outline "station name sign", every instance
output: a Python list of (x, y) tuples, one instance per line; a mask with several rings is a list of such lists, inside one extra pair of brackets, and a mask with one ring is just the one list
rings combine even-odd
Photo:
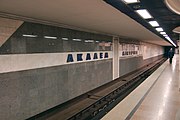
[(109, 58), (109, 56), (108, 52), (103, 52), (105, 53), (102, 52), (98, 52), (100, 53), (76, 53), (75, 55), (71, 54), (68, 54), (67, 57), (66, 62), (68, 63), (75, 62), (76, 59), (78, 62), (81, 61), (87, 61), (94, 60), (105, 59)]

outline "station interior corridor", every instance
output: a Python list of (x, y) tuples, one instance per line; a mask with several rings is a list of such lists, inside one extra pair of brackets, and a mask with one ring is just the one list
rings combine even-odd
[[(180, 0), (76, 0), (62, 0), (52, 1), (48, 0), (28, 1), (20, 0), (16, 1), (0, 0), (0, 120), (180, 120), (180, 60), (180, 9), (178, 13), (176, 9), (180, 7)], [(172, 65), (167, 58), (172, 55), (174, 55)]]

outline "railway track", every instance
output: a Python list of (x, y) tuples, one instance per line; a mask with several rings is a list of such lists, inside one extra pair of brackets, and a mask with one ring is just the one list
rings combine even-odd
[(93, 90), (82, 95), (72, 100), (60, 105), (53, 108), (37, 115), (30, 118), (27, 120), (42, 120), (46, 119), (51, 120), (96, 120), (101, 118), (124, 98), (133, 90), (140, 84), (150, 75), (167, 59), (165, 58), (158, 60), (139, 69), (121, 77), (113, 81)]

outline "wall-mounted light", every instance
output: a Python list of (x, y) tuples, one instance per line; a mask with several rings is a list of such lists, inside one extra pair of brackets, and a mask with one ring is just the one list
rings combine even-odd
[(62, 38), (62, 40), (68, 40), (68, 38), (64, 38), (66, 37)]
[(154, 27), (158, 27), (159, 25), (157, 21), (149, 21), (149, 24)]
[(122, 0), (126, 3), (129, 4), (132, 3), (136, 3), (140, 1), (138, 0)]
[(163, 30), (163, 28), (159, 27), (160, 28), (156, 28), (156, 29), (158, 32), (162, 32)]
[(44, 38), (51, 39), (57, 39), (57, 37), (49, 36), (44, 36)]
[(93, 40), (85, 40), (85, 42), (90, 42), (91, 43), (95, 41)]
[(147, 19), (153, 18), (150, 14), (146, 9), (139, 9), (141, 10), (136, 10), (136, 11), (142, 18)]
[(32, 37), (33, 38), (38, 36), (36, 35), (24, 34), (21, 36), (28, 37)]
[(80, 39), (74, 39), (76, 38), (72, 39), (74, 41), (83, 41)]

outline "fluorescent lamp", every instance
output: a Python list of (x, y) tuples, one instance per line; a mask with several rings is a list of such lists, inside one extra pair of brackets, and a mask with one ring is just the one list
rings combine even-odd
[(170, 42), (172, 43), (170, 44), (173, 44), (176, 48), (176, 44), (167, 36), (168, 37), (164, 37)]
[(170, 42), (175, 46), (176, 48), (176, 44), (174, 42)]
[(159, 25), (157, 21), (149, 21), (149, 24), (151, 24), (151, 26), (156, 27), (160, 26)]
[(159, 27), (160, 28), (156, 28), (156, 29), (158, 32), (162, 32), (163, 30), (163, 29)]
[(83, 41), (80, 39), (71, 39), (74, 41)]
[(145, 9), (139, 9), (141, 10), (136, 10), (136, 11), (139, 15), (145, 19), (147, 19), (152, 18), (152, 17), (149, 12)]
[(140, 1), (138, 0), (123, 0), (124, 2), (128, 4), (131, 3), (136, 3)]
[(97, 44), (99, 41), (96, 41)]
[(95, 41), (93, 40), (85, 40), (85, 42), (91, 42), (91, 43)]
[(48, 36), (44, 36), (44, 38), (51, 39), (57, 39), (57, 37)]
[(167, 33), (165, 32), (160, 32), (160, 34), (165, 35)]
[(168, 39), (167, 40), (171, 41), (171, 40), (168, 36), (164, 38)]
[(37, 35), (24, 34), (21, 36), (28, 37), (37, 37)]
[(68, 40), (68, 38), (62, 38), (62, 40)]
[(164, 37), (168, 37), (168, 35), (166, 34), (163, 35)]

